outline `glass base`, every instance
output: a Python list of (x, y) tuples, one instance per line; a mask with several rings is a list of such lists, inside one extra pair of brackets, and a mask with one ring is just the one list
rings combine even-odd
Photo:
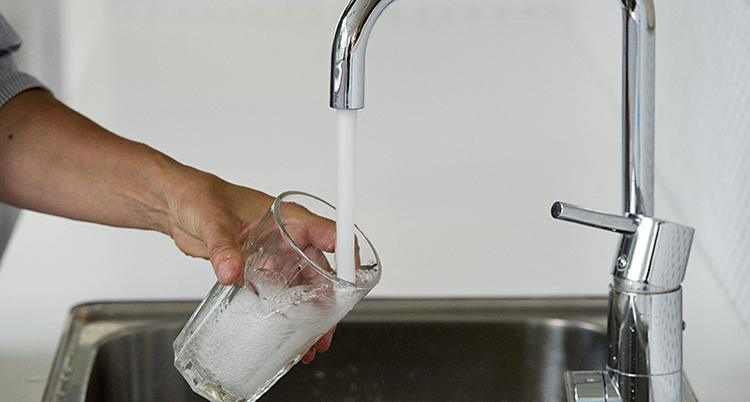
[(301, 354), (287, 364), (277, 373), (250, 397), (238, 396), (226, 390), (219, 385), (209, 379), (196, 367), (188, 356), (183, 355), (175, 359), (175, 366), (185, 379), (193, 391), (209, 400), (219, 402), (255, 402), (266, 392), (297, 363), (301, 358)]

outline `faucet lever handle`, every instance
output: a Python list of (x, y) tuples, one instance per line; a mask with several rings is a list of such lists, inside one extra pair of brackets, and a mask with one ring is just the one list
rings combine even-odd
[(611, 231), (622, 234), (632, 234), (636, 232), (638, 228), (638, 222), (631, 217), (619, 216), (558, 201), (552, 205), (551, 212), (553, 218), (581, 224), (592, 227)]
[(651, 217), (633, 214), (618, 216), (556, 201), (551, 208), (553, 218), (611, 231), (622, 234), (613, 271), (614, 278), (625, 279), (638, 286), (639, 291), (647, 290), (657, 292), (671, 290), (679, 287), (684, 277), (694, 233), (694, 229), (686, 226), (661, 220)]

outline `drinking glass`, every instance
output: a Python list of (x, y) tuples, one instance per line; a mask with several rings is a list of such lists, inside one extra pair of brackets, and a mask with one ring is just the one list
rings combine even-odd
[(337, 277), (334, 254), (322, 251), (334, 245), (316, 247), (305, 227), (294, 219), (302, 207), (319, 216), (328, 219), (333, 228), (335, 207), (314, 195), (300, 192), (285, 192), (277, 197), (272, 206), (243, 244), (242, 250), (245, 266), (242, 278), (232, 285), (226, 287), (217, 282), (174, 341), (175, 365), (194, 391), (210, 400), (225, 402), (254, 402), (300, 360), (307, 350), (339, 321), (379, 282), (381, 272), (379, 258), (373, 246), (361, 231), (355, 227), (356, 282), (349, 282)]

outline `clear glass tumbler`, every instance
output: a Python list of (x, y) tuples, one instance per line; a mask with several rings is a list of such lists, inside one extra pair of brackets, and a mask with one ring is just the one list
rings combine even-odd
[(335, 207), (315, 196), (299, 192), (285, 192), (277, 197), (272, 207), (245, 241), (242, 252), (246, 262), (243, 278), (234, 285), (222, 286), (217, 282), (174, 341), (175, 365), (195, 392), (211, 400), (226, 402), (251, 402), (256, 400), (293, 366), (313, 344), (347, 314), (379, 281), (381, 272), (379, 258), (371, 243), (359, 229), (355, 229), (357, 249), (356, 284), (337, 278), (334, 256), (309, 243), (309, 235), (295, 225), (293, 216), (299, 205), (319, 216), (334, 221)]

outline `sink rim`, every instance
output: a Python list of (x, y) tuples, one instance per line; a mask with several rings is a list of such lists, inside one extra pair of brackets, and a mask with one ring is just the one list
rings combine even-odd
[[(541, 325), (579, 327), (605, 334), (608, 309), (608, 297), (544, 297), (540, 298), (365, 298), (341, 322), (370, 322), (374, 323), (407, 322), (440, 322), (463, 323), (494, 322), (523, 322)], [(172, 301), (108, 301), (83, 303), (72, 308), (56, 353), (42, 402), (60, 401), (83, 402), (93, 366), (100, 346), (111, 339), (127, 335), (147, 328), (152, 331), (155, 327), (180, 329), (198, 305), (200, 300), (176, 300)], [(75, 366), (83, 369), (73, 370)]]

